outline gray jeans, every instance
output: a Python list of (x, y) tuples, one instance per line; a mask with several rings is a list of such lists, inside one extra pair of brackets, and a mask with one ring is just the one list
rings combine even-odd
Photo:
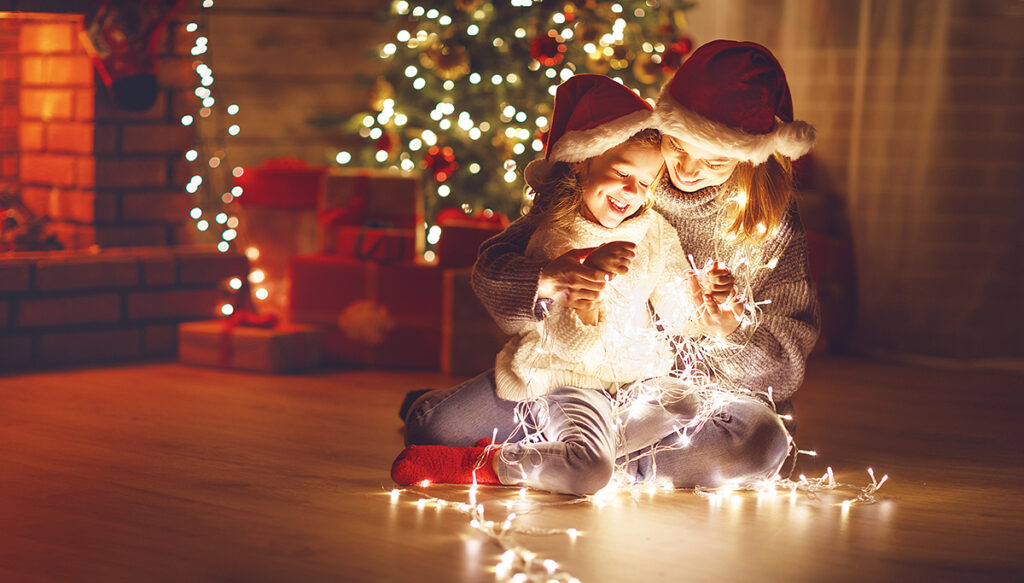
[(406, 445), (474, 446), (480, 438), (495, 436), (499, 443), (506, 443), (499, 454), (498, 477), (503, 484), (527, 486), (554, 492), (581, 495), (592, 494), (608, 483), (617, 465), (623, 468), (629, 478), (640, 482), (669, 480), (677, 488), (714, 487), (730, 482), (745, 483), (772, 477), (785, 459), (789, 448), (788, 436), (778, 415), (763, 403), (752, 398), (733, 398), (707, 413), (708, 393), (680, 390), (681, 381), (669, 378), (647, 381), (667, 387), (672, 400), (637, 402), (628, 408), (614, 408), (611, 396), (602, 391), (565, 386), (518, 408), (534, 431), (526, 431), (516, 417), (518, 403), (501, 399), (496, 395), (493, 371), (488, 371), (448, 390), (435, 390), (422, 395), (411, 407), (406, 420)]

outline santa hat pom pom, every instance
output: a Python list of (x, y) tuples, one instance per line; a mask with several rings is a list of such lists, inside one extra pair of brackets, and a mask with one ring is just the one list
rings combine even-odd
[(815, 141), (815, 127), (803, 121), (796, 121), (783, 124), (775, 130), (776, 152), (794, 160), (809, 152)]

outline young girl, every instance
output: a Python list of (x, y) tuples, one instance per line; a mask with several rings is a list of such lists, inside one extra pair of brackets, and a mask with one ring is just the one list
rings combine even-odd
[[(680, 420), (670, 410), (692, 419), (697, 405), (676, 380), (666, 379), (676, 362), (667, 335), (658, 332), (647, 304), (651, 303), (662, 327), (679, 335), (692, 330), (696, 308), (713, 299), (680, 293), (688, 273), (677, 233), (658, 213), (649, 210), (648, 191), (663, 164), (657, 131), (635, 131), (645, 125), (651, 108), (628, 89), (601, 75), (578, 75), (558, 87), (547, 156), (527, 167), (526, 177), (536, 196), (529, 214), (522, 221), (535, 227), (525, 255), (545, 262), (568, 255), (586, 276), (603, 283), (602, 296), (547, 304), (547, 318), (527, 324), (497, 357), (494, 373), (418, 403), (408, 425), (407, 442), (459, 445), (467, 428), (477, 427), (476, 438), (489, 435), (471, 416), (488, 420), (503, 441), (515, 433), (515, 418), (509, 407), (493, 407), (498, 401), (523, 403), (520, 414), (536, 431), (533, 444), (522, 443), (521, 435), (506, 446), (446, 447), (442, 445), (414, 445), (406, 449), (393, 466), (392, 477), (403, 484), (421, 481), (496, 483), (531, 486), (557, 492), (587, 494), (604, 486), (611, 476), (617, 452), (613, 397), (618, 387), (652, 377), (677, 390), (671, 399), (655, 399), (649, 408), (632, 409), (628, 428), (619, 438), (624, 452), (634, 452), (664, 437)], [(483, 405), (481, 393), (492, 393), (498, 397)], [(429, 426), (434, 439), (423, 439)], [(632, 418), (639, 411), (643, 424)], [(728, 295), (728, 281), (720, 287)]]

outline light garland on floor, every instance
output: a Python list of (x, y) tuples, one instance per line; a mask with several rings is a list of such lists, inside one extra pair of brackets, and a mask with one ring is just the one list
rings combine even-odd
[[(485, 512), (485, 504), (477, 501), (477, 485), (469, 486), (467, 503), (448, 501), (411, 488), (391, 490), (391, 502), (398, 503), (402, 493), (417, 494), (417, 507), (451, 508), (469, 516), (471, 526), (497, 543), (503, 551), (494, 571), (498, 581), (528, 582), (579, 581), (552, 559), (539, 559), (538, 554), (515, 542), (513, 534), (580, 536), (578, 529), (535, 529), (518, 525), (516, 519), (543, 506), (590, 503), (600, 509), (624, 492), (635, 499), (644, 494), (677, 490), (671, 481), (654, 479), (638, 482), (628, 473), (628, 464), (634, 460), (623, 456), (618, 461), (611, 481), (606, 487), (589, 496), (524, 508), (529, 504), (525, 488), (520, 488), (518, 498), (505, 503), (505, 519), (489, 520), (495, 511)], [(699, 408), (687, 425), (675, 428), (679, 439), (667, 447), (652, 447), (641, 455), (653, 457), (657, 452), (687, 447), (692, 437), (701, 431), (704, 423), (729, 403), (737, 399), (759, 396), (751, 390), (717, 382), (723, 371), (716, 371), (707, 356), (708, 352), (736, 347), (720, 339), (684, 339), (674, 344), (681, 367), (671, 375), (681, 380), (679, 388), (666, 388), (663, 384), (651, 386), (638, 382), (619, 389), (613, 401), (613, 419), (617, 420), (617, 445), (624, 443), (623, 419), (627, 419), (640, 407), (665, 406), (697, 393)], [(799, 449), (789, 431), (785, 429), (788, 447), (786, 459), (793, 460), (787, 477), (780, 476), (784, 459), (771, 478), (753, 482), (730, 482), (715, 488), (698, 487), (690, 490), (708, 500), (711, 505), (719, 505), (741, 492), (756, 494), (758, 500), (788, 498), (792, 504), (800, 494), (813, 501), (823, 492), (852, 491), (856, 494), (835, 504), (845, 519), (853, 505), (877, 503), (876, 493), (888, 479), (888, 474), (877, 480), (872, 468), (868, 468), (871, 484), (860, 486), (836, 481), (831, 466), (821, 477), (809, 478), (802, 474), (791, 480), (799, 455), (816, 456), (817, 452)], [(729, 261), (737, 277), (737, 296), (745, 307), (739, 322), (744, 329), (756, 328), (762, 309), (770, 300), (752, 301), (751, 279), (762, 270), (772, 271), (778, 264), (778, 258), (761, 259), (755, 249), (739, 250)], [(515, 416), (518, 427), (510, 434), (526, 436), (517, 443), (530, 447), (543, 440), (542, 429), (532, 419), (545, 417), (543, 400), (527, 400), (517, 406)], [(615, 358), (651, 358), (649, 353), (630, 355), (627, 347), (616, 347)], [(542, 366), (549, 353), (542, 342), (538, 348), (535, 365)], [(774, 407), (772, 388), (768, 386), (762, 395)], [(672, 340), (663, 332), (653, 331), (664, 341)], [(699, 278), (704, 276), (706, 267), (696, 270)], [(792, 420), (789, 415), (779, 415), (780, 421)], [(477, 465), (487, 459), (486, 450)], [(419, 484), (425, 489), (429, 482)]]
[[(499, 561), (493, 567), (496, 580), (517, 583), (546, 583), (557, 582), (576, 583), (580, 581), (553, 559), (545, 558), (516, 541), (514, 535), (543, 536), (567, 536), (573, 542), (583, 534), (576, 528), (541, 528), (522, 525), (517, 520), (546, 507), (575, 505), (589, 503), (601, 509), (623, 492), (637, 500), (641, 495), (678, 491), (669, 484), (648, 483), (625, 485), (613, 480), (608, 486), (590, 496), (552, 502), (530, 501), (527, 488), (518, 488), (516, 498), (481, 502), (478, 498), (479, 485), (474, 484), (467, 488), (467, 502), (457, 502), (422, 492), (430, 486), (429, 482), (419, 484), (418, 488), (393, 488), (389, 494), (391, 504), (399, 504), (403, 495), (415, 495), (417, 500), (407, 502), (421, 511), (429, 506), (437, 510), (450, 509), (469, 517), (469, 526), (495, 542), (502, 550)], [(888, 474), (877, 480), (871, 467), (867, 471), (871, 478), (871, 484), (862, 487), (836, 481), (831, 466), (820, 478), (810, 478), (802, 475), (796, 480), (777, 478), (750, 485), (728, 485), (717, 488), (696, 488), (691, 491), (708, 499), (710, 504), (718, 506), (740, 493), (756, 493), (758, 500), (785, 498), (794, 504), (799, 494), (816, 501), (818, 492), (846, 489), (857, 492), (856, 496), (834, 504), (845, 518), (853, 505), (865, 505), (877, 502), (875, 494), (888, 479)], [(497, 520), (487, 518), (504, 508), (505, 517)], [(514, 489), (509, 486), (493, 486), (497, 492), (508, 492)], [(488, 510), (487, 503), (496, 508)], [(811, 455), (815, 452), (799, 452)]]

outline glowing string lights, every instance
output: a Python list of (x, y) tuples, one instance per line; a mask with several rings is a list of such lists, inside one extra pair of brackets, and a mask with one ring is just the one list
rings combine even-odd
[[(229, 173), (219, 169), (228, 161), (224, 139), (215, 135), (213, 139), (204, 140), (184, 153), (185, 160), (193, 164), (193, 174), (183, 189), (194, 199), (189, 214), (197, 231), (210, 233), (217, 238), (216, 249), (224, 254), (232, 249), (238, 236), (239, 218), (229, 210), (237, 197), (242, 196), (242, 188), (230, 185), (231, 178), (241, 176), (243, 169), (239, 166), (230, 167)], [(186, 24), (185, 30), (196, 35), (189, 53), (196, 58), (191, 65), (196, 76), (196, 85), (193, 93), (197, 101), (196, 114), (185, 114), (180, 118), (181, 125), (190, 126), (201, 120), (219, 119), (214, 110), (218, 103), (214, 93), (214, 72), (209, 62), (209, 37), (201, 32), (207, 26), (194, 21)], [(234, 122), (229, 122), (223, 132), (230, 136), (238, 136), (241, 132), (241, 126)], [(236, 104), (228, 104), (223, 111), (230, 118), (236, 116), (241, 108)], [(213, 8), (214, 0), (203, 0), (200, 19), (206, 22), (206, 9)], [(235, 308), (231, 302), (220, 305), (220, 314), (231, 315)], [(252, 260), (259, 256), (259, 250), (252, 248), (246, 250), (247, 257)], [(269, 295), (263, 287), (255, 292), (257, 299), (266, 299)], [(243, 287), (231, 284), (230, 289), (237, 292)]]

